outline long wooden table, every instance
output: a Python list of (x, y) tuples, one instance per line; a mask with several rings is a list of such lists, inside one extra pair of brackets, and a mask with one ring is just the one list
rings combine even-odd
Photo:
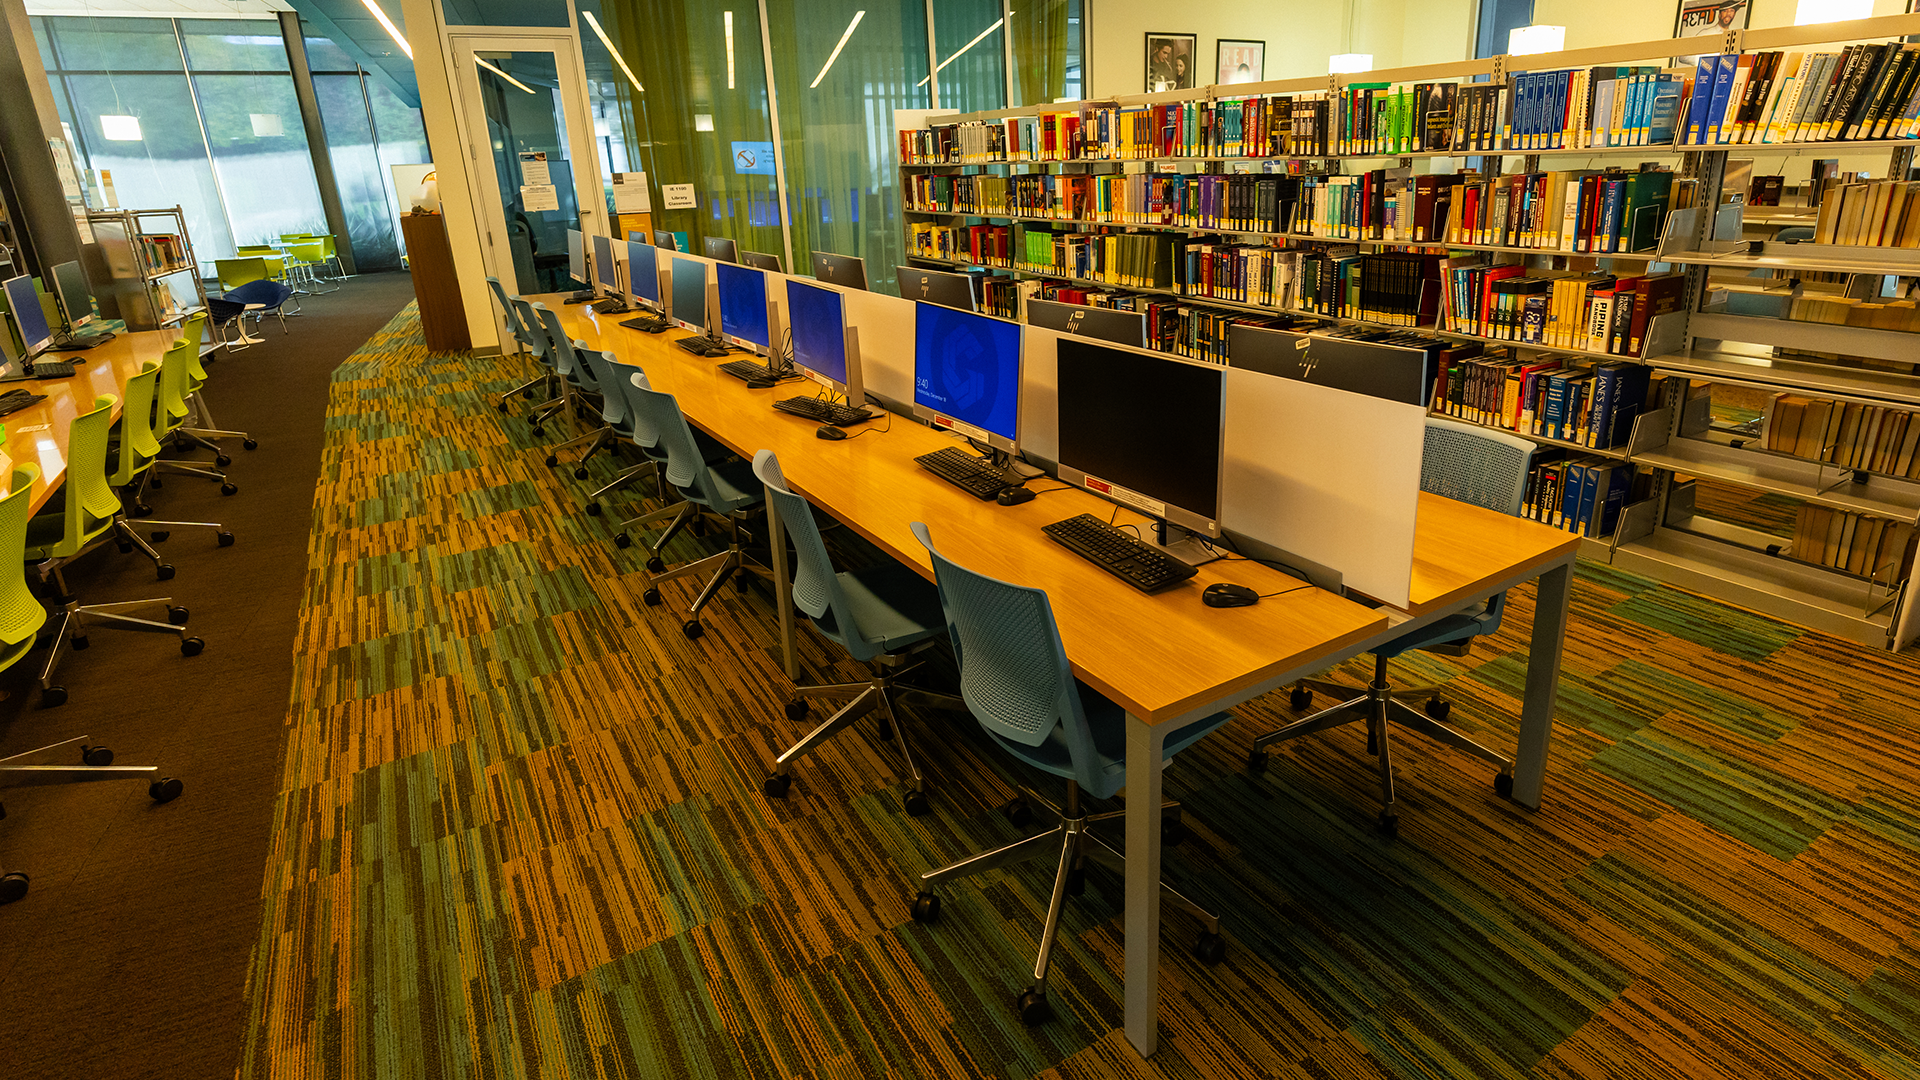
[[(817, 423), (775, 411), (772, 401), (811, 391), (796, 382), (757, 391), (671, 343), (684, 334), (645, 335), (555, 296), (535, 297), (557, 312), (568, 335), (646, 370), (651, 387), (675, 396), (689, 421), (747, 459), (762, 448), (775, 451), (790, 485), (819, 508), (931, 580), (931, 561), (908, 527), (923, 520), (943, 555), (978, 572), (1048, 591), (1067, 655), (1076, 675), (1127, 709), (1125, 1031), (1143, 1056), (1157, 1049), (1161, 762), (1167, 732), (1307, 676), (1528, 579), (1541, 578), (1512, 797), (1536, 809), (1541, 799), (1576, 538), (1565, 532), (1442, 498), (1422, 495), (1410, 610), (1389, 613), (1309, 588), (1236, 609), (1204, 607), (1199, 598), (1206, 585), (1229, 580), (1269, 594), (1296, 587), (1299, 581), (1253, 562), (1223, 560), (1202, 566), (1188, 584), (1151, 596), (1140, 593), (1046, 538), (1039, 527), (1084, 512), (1108, 515), (1114, 505), (1079, 490), (1050, 491), (1019, 507), (978, 500), (919, 468), (912, 458), (955, 443), (952, 436), (899, 416), (850, 429), (864, 434), (840, 442), (816, 438)], [(791, 601), (780, 586), (782, 634), (791, 657)], [(784, 543), (775, 530), (773, 549), (784, 582)]]
[[(63, 482), (70, 425), (75, 416), (92, 409), (97, 396), (111, 394), (123, 400), (126, 382), (148, 362), (157, 363), (179, 337), (174, 330), (123, 332), (107, 343), (83, 351), (49, 354), (43, 359), (68, 361), (75, 365), (77, 374), (68, 378), (26, 381), (6, 384), (0, 389), (24, 388), (47, 399), (0, 418), (5, 428), (4, 450), (14, 463), (35, 463), (41, 472), (29, 501), (36, 512)], [(117, 401), (111, 414), (117, 418), (123, 406)], [(0, 476), (0, 488), (7, 488), (11, 478)]]

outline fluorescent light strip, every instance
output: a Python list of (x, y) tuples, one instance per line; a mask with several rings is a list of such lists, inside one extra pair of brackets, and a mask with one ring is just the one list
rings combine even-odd
[(730, 90), (735, 88), (735, 67), (733, 25), (733, 14), (731, 10), (723, 12), (724, 19), (725, 43), (727, 62), (727, 85)]
[(475, 62), (481, 67), (489, 70), (513, 85), (530, 94), (536, 94), (534, 90), (481, 57), (475, 56)]
[(621, 54), (611, 41), (591, 11), (581, 11), (581, 15), (608, 51), (614, 61), (626, 75), (635, 88), (637, 92), (644, 92), (644, 87), (634, 74)]
[[(1005, 18), (994, 22), (959, 50), (935, 68), (935, 74), (949, 65), (989, 35), (1002, 26)], [(931, 75), (919, 82), (916, 87), (925, 85), (931, 80)]]
[(413, 60), (413, 52), (407, 40), (378, 4), (377, 0), (361, 0), (364, 5), (399, 46), (409, 60)]
[(857, 11), (820, 72), (810, 85), (810, 89), (818, 86), (834, 63), (854, 31), (864, 16), (864, 10)]

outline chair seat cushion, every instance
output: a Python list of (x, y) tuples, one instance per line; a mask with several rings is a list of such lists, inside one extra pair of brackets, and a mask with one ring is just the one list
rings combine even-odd
[[(735, 460), (708, 466), (708, 473), (716, 501), (710, 508), (717, 512), (728, 513), (759, 504), (764, 500), (764, 486), (753, 473), (751, 463), (743, 460)], [(690, 501), (702, 501), (693, 498), (690, 491)]]
[[(936, 587), (907, 566), (889, 561), (858, 570), (838, 573), (836, 577), (843, 596), (851, 610), (851, 616), (866, 639), (878, 643), (882, 651), (893, 654), (947, 631)], [(812, 621), (824, 636), (846, 646), (846, 634), (839, 628), (832, 609)]]
[[(1082, 789), (1091, 797), (1103, 799), (1110, 797), (1125, 785), (1125, 709), (1076, 678), (1076, 684), (1098, 761), (1092, 773), (1097, 782)], [(1073, 778), (1075, 774), (1063, 725), (1056, 724), (1046, 741), (1037, 746), (1025, 746), (994, 735), (995, 740), (1011, 754), (1038, 768), (1062, 777)], [(1177, 753), (1232, 720), (1231, 712), (1220, 712), (1190, 722), (1167, 734), (1163, 750), (1162, 765)]]
[(1374, 651), (1377, 655), (1393, 658), (1408, 652), (1443, 644), (1448, 644), (1492, 632), (1485, 625), (1492, 617), (1485, 610), (1452, 615), (1410, 632)]

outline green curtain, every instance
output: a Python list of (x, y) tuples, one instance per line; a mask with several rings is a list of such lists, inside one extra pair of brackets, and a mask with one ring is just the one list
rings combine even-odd
[(1010, 106), (1051, 103), (1065, 94), (1069, 52), (1069, 32), (1070, 0), (1027, 0), (1016, 5), (1011, 24), (1015, 77), (1014, 88), (1017, 98)]

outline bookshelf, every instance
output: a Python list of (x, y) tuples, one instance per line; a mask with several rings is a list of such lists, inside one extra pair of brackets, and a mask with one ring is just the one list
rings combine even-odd
[[(1022, 301), (1042, 288), (1100, 290), (1117, 306), (1283, 321), (1294, 330), (1409, 332), (1486, 349), (1511, 370), (1557, 362), (1576, 383), (1590, 366), (1645, 368), (1651, 395), (1607, 447), (1524, 428), (1517, 433), (1606, 475), (1630, 466), (1636, 479), (1610, 530), (1585, 535), (1581, 556), (1882, 648), (1904, 650), (1920, 639), (1920, 600), (1909, 586), (1920, 501), (1920, 245), (1776, 241), (1777, 228), (1818, 224), (1835, 186), (1796, 192), (1798, 205), (1747, 207), (1731, 158), (1886, 155), (1876, 181), (1907, 181), (1920, 143), (1920, 56), (1897, 43), (1920, 30), (1920, 14), (1599, 48), (930, 118), (902, 138), (903, 229), (909, 260), (1014, 280)], [(1202, 295), (1194, 276), (1196, 248), (1243, 260), (1401, 255), (1536, 278), (1666, 275), (1685, 280), (1678, 309), (1650, 315), (1639, 350), (1610, 338), (1552, 345), (1433, 316), (1436, 305), (1455, 315), (1458, 291), (1423, 283), (1386, 319), (1299, 301), (1260, 276), (1256, 301)], [(1367, 188), (1331, 225), (1264, 213), (1194, 217), (1200, 202), (1140, 197), (1178, 183), (1221, 191), (1278, 178), (1282, 195), (1324, 184)], [(1671, 193), (1650, 219), (1610, 222), (1587, 194), (1554, 195), (1554, 180), (1595, 176), (1600, 187), (1652, 172), (1670, 172)], [(1415, 240), (1407, 222), (1415, 183), (1427, 175), (1470, 179), (1487, 237), (1454, 230), (1452, 217), (1426, 222), (1436, 238)], [(1542, 229), (1550, 205), (1593, 211), (1624, 251), (1570, 250)], [(1637, 95), (1639, 121), (1622, 126), (1594, 120), (1601, 87)], [(1882, 240), (1896, 239), (1900, 199), (1847, 178), (1851, 197), (1894, 212)], [(1420, 103), (1471, 96), (1479, 113), (1422, 112)], [(1723, 64), (1753, 84), (1694, 100), (1700, 85), (1721, 89)], [(1463, 417), (1488, 428), (1512, 432), (1520, 413)], [(1051, 243), (1074, 260), (1033, 263), (1029, 243)], [(1816, 412), (1822, 419), (1796, 444), (1783, 425)], [(1673, 98), (1668, 139), (1655, 99)], [(1494, 209), (1493, 193), (1510, 185), (1514, 201)], [(1010, 229), (984, 245), (974, 227)], [(1689, 68), (1668, 64), (1719, 45)], [(1142, 251), (1177, 251), (1164, 267)], [(1071, 236), (1032, 241), (1031, 229)]]
[(104, 269), (107, 280), (96, 285), (103, 299), (110, 298), (130, 330), (154, 330), (169, 326), (206, 307), (206, 297), (194, 249), (187, 230), (182, 207), (160, 209), (92, 211), (87, 215), (94, 231), (99, 254), (96, 269)]

